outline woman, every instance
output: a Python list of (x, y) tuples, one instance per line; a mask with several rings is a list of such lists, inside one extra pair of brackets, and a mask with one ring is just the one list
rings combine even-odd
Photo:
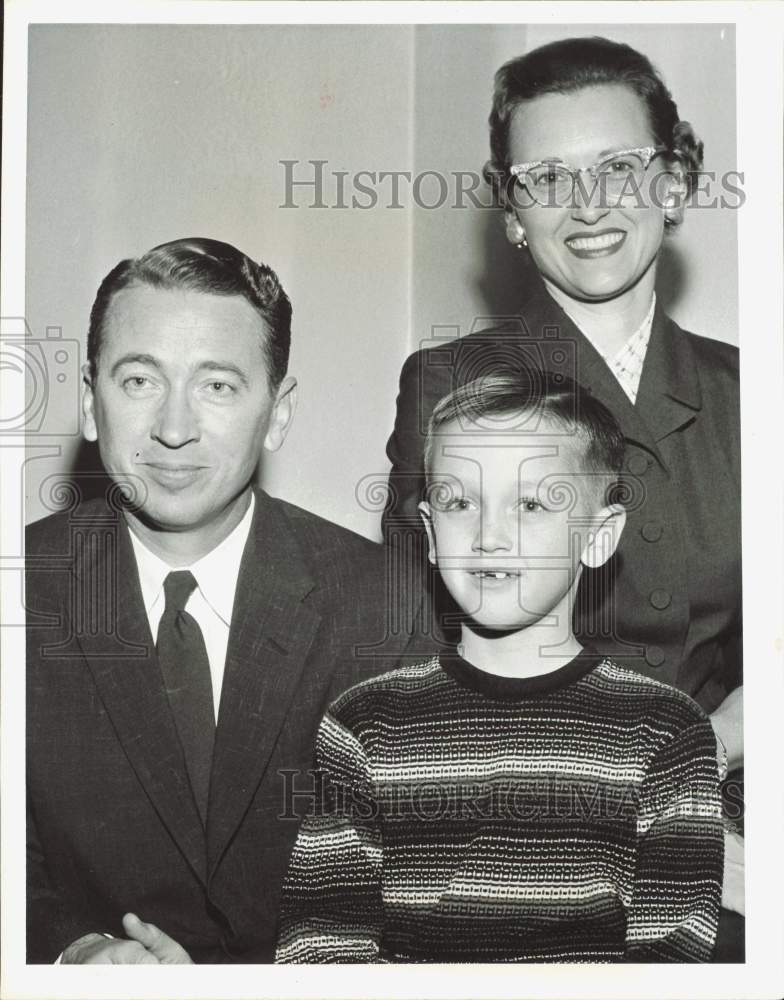
[(736, 348), (680, 330), (655, 301), (657, 261), (666, 233), (682, 223), (684, 206), (702, 165), (702, 147), (648, 59), (628, 46), (600, 38), (575, 38), (546, 45), (504, 65), (497, 73), (490, 122), (492, 156), (485, 173), (500, 194), (508, 240), (529, 256), (536, 272), (521, 291), (522, 306), (517, 321), (409, 357), (401, 374), (396, 423), (387, 451), (392, 463), (389, 500), (384, 520), (385, 535), (399, 553), (418, 536), (414, 513), (422, 488), (422, 441), (432, 407), (448, 392), (497, 365), (536, 366), (574, 376), (615, 414), (626, 438), (628, 520), (617, 554), (600, 580), (595, 572), (584, 579), (576, 631), (624, 664), (684, 690), (708, 712), (731, 768), (742, 765), (740, 490), (738, 359)]

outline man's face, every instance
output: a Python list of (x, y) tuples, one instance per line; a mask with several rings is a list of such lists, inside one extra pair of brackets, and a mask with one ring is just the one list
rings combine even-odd
[(263, 320), (244, 298), (180, 290), (163, 290), (140, 285), (116, 293), (107, 313), (94, 384), (86, 385), (84, 398), (85, 438), (98, 442), (103, 465), (114, 480), (129, 482), (141, 501), (140, 519), (147, 525), (166, 532), (210, 531), (233, 520), (232, 512), (245, 507), (250, 485), (263, 450), (276, 451), (283, 441), (292, 414), (294, 380), (286, 378), (277, 393), (270, 392), (262, 344), (267, 332)]
[(499, 630), (522, 629), (550, 615), (563, 626), (570, 612), (569, 593), (578, 576), (580, 561), (590, 533), (602, 522), (601, 489), (594, 476), (582, 469), (582, 443), (552, 424), (542, 423), (541, 433), (502, 436), (467, 422), (446, 424), (436, 439), (430, 474), (429, 502), (422, 505), (429, 536), (431, 561), (436, 563), (447, 588), (459, 607), (482, 627)]

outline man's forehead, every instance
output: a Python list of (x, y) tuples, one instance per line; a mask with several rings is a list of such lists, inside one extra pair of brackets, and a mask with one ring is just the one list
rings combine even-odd
[(113, 295), (107, 307), (104, 326), (107, 331), (128, 329), (140, 333), (157, 331), (210, 332), (217, 336), (226, 336), (244, 330), (260, 335), (266, 331), (264, 320), (242, 295), (224, 295), (199, 290), (157, 288), (146, 284), (136, 283), (120, 290)]

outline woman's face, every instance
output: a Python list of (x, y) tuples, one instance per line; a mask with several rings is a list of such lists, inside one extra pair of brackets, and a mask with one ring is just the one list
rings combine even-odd
[[(507, 234), (511, 242), (520, 243), (523, 228), (533, 258), (543, 278), (571, 297), (583, 301), (606, 301), (622, 295), (643, 280), (653, 289), (656, 259), (664, 233), (665, 183), (656, 184), (658, 205), (645, 195), (649, 187), (644, 184), (639, 195), (618, 199), (582, 196), (580, 185), (575, 185), (574, 196), (561, 205), (533, 204), (518, 187), (515, 207), (507, 211)], [(643, 102), (631, 89), (623, 85), (601, 85), (566, 94), (547, 94), (522, 104), (513, 114), (509, 139), (511, 164), (558, 158), (574, 168), (587, 168), (609, 153), (656, 145)], [(594, 185), (588, 172), (581, 175), (584, 189), (589, 193)], [(664, 168), (658, 158), (648, 167), (648, 176)]]

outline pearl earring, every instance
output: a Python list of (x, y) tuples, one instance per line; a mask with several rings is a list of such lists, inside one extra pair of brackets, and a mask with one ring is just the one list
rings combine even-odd
[(516, 244), (518, 250), (528, 246), (526, 236), (523, 230), (521, 241)]

